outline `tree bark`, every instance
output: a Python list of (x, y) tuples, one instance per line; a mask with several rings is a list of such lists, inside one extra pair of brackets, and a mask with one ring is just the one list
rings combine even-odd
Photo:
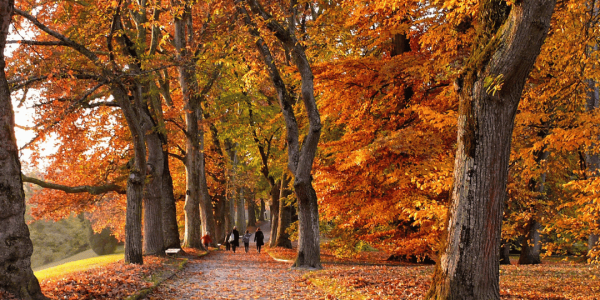
[(130, 170), (130, 174), (127, 183), (127, 199), (126, 218), (125, 233), (126, 237), (125, 246), (125, 263), (143, 264), (142, 226), (141, 222), (142, 218), (142, 206), (144, 186), (146, 177), (146, 154), (145, 137), (142, 127), (139, 122), (139, 114), (134, 107), (132, 107), (126, 90), (120, 84), (114, 84), (112, 93), (119, 105), (132, 134), (134, 153), (134, 163)]
[(518, 263), (519, 265), (530, 264), (540, 264), (541, 262), (540, 256), (541, 248), (541, 239), (539, 229), (540, 231), (541, 225), (533, 218), (532, 218), (526, 228), (527, 231), (525, 236), (523, 239), (522, 248), (520, 256)]
[(286, 232), (289, 227), (291, 223), (292, 213), (292, 204), (287, 202), (287, 197), (293, 193), (289, 188), (289, 183), (291, 179), (284, 174), (281, 184), (279, 204), (279, 214), (276, 239), (275, 244), (276, 247), (282, 247), (292, 249), (292, 244), (288, 233)]
[(319, 222), (317, 197), (312, 184), (311, 170), (321, 133), (321, 121), (314, 96), (313, 74), (302, 44), (298, 41), (295, 35), (296, 20), (298, 6), (295, 0), (290, 1), (286, 28), (279, 23), (255, 0), (246, 0), (253, 14), (257, 15), (264, 21), (266, 26), (291, 54), (301, 78), (301, 96), (307, 115), (309, 126), (307, 134), (301, 147), (299, 137), (299, 130), (289, 93), (271, 54), (269, 47), (260, 36), (255, 24), (253, 24), (247, 11), (241, 4), (237, 6), (251, 34), (257, 38), (256, 45), (267, 67), (269, 74), (277, 92), (279, 102), (286, 125), (286, 130), (288, 149), (288, 167), (294, 176), (294, 187), (299, 208), (299, 230), (298, 255), (293, 267), (307, 269), (321, 269)]
[(33, 247), (25, 220), (25, 197), (21, 175), (21, 169), (14, 129), (14, 116), (9, 89), (4, 69), (5, 65), (4, 50), (14, 8), (14, 1), (1, 1), (0, 6), (0, 65), (2, 69), (0, 73), (0, 171), (0, 220), (0, 287), (12, 293), (22, 299), (47, 299), (42, 293), (37, 279), (34, 275), (31, 266), (31, 255), (33, 251)]
[[(600, 106), (600, 92), (595, 80), (589, 78), (586, 82), (588, 86), (586, 101), (586, 111), (591, 113), (597, 110)], [(600, 155), (590, 151), (586, 151), (585, 159), (587, 170), (587, 177), (596, 177), (599, 175), (600, 163)], [(594, 258), (590, 255), (594, 247), (599, 246), (599, 235), (592, 232), (588, 238), (588, 258)], [(598, 8), (592, 3), (587, 6), (592, 12), (593, 17), (597, 18), (599, 14)], [(600, 218), (591, 224), (592, 229), (596, 229), (600, 228)], [(588, 54), (598, 49), (598, 45), (594, 45), (593, 47), (589, 46), (586, 50)], [(596, 141), (593, 146), (597, 145), (598, 141)], [(590, 31), (592, 28), (588, 28)]]
[(144, 230), (143, 248), (146, 255), (163, 255), (165, 249), (164, 245), (163, 226), (163, 192), (164, 160), (168, 158), (163, 157), (162, 143), (157, 133), (153, 132), (151, 127), (147, 132), (146, 139), (148, 151), (147, 166), (147, 171), (149, 175), (149, 182), (145, 185), (145, 189), (143, 222)]
[(500, 250), (500, 265), (509, 265), (511, 264), (510, 259), (510, 245), (507, 240), (502, 240)]
[(278, 225), (279, 227), (279, 209), (280, 185), (281, 181), (279, 179), (271, 188), (271, 203), (270, 208), (271, 230), (269, 244), (270, 247), (275, 247)]
[(173, 188), (173, 182), (169, 168), (168, 151), (164, 151), (164, 172), (162, 178), (163, 180), (162, 185), (163, 199), (162, 203), (163, 207), (163, 230), (164, 244), (165, 248), (181, 248), (181, 242), (179, 236), (179, 232), (177, 220), (176, 200), (175, 200)]
[(255, 227), (256, 225), (256, 211), (255, 196), (252, 192), (250, 199), (247, 203), (248, 217), (247, 223), (247, 227), (245, 228), (251, 227)]
[(266, 210), (264, 198), (263, 200), (261, 197), (260, 202), (260, 211), (258, 219), (260, 221), (265, 221), (265, 214)]
[[(481, 3), (474, 49), (465, 69), (456, 82), (459, 98), (458, 143), (454, 172), (454, 184), (449, 211), (448, 232), (427, 299), (499, 299), (499, 256), (501, 224), (506, 190), (511, 139), (514, 125), (514, 118), (525, 82), (539, 52), (548, 31), (555, 1), (533, 0), (516, 3), (507, 8), (503, 1), (493, 0)], [(503, 85), (492, 93), (485, 83), (486, 79), (503, 78)]]
[[(191, 64), (191, 59), (187, 50), (188, 44), (186, 32), (186, 22), (191, 21), (191, 14), (189, 5), (185, 5), (184, 12), (181, 17), (176, 16), (174, 21), (175, 27), (174, 41), (178, 54), (179, 59), (189, 63), (178, 66), (179, 76), (179, 81), (184, 102), (186, 129), (186, 154), (185, 158), (186, 176), (186, 198), (184, 207), (185, 215), (185, 229), (183, 245), (191, 248), (204, 249), (201, 240), (200, 196), (200, 147), (198, 123), (198, 112), (199, 100), (195, 97), (193, 88), (195, 79), (195, 71)], [(189, 31), (187, 34), (192, 35)]]

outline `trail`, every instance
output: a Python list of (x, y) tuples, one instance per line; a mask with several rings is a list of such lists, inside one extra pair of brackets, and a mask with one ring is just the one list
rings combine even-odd
[[(162, 284), (157, 290), (147, 297), (147, 299), (271, 299), (317, 299), (325, 297), (319, 292), (314, 290), (302, 280), (302, 276), (306, 271), (290, 270), (291, 263), (278, 262), (273, 260), (267, 253), (263, 252), (259, 254), (256, 249), (252, 235), (249, 254), (244, 252), (243, 243), (241, 248), (236, 249), (236, 254), (231, 251), (218, 250), (212, 251), (207, 255), (198, 259), (190, 260), (184, 269), (172, 279)], [(266, 242), (269, 235), (269, 223), (265, 223), (261, 227), (265, 234)]]

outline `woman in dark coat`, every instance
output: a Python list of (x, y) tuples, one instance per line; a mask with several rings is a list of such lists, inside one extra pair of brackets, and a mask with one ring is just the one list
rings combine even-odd
[(261, 227), (257, 228), (255, 235), (254, 240), (256, 243), (258, 253), (262, 252), (261, 251), (261, 246), (264, 245), (264, 235), (260, 228)]
[(234, 226), (232, 232), (232, 234), (234, 237), (233, 241), (230, 241), (231, 246), (234, 253), (235, 253), (236, 249), (236, 247), (239, 247), (239, 232), (236, 227), (237, 226)]

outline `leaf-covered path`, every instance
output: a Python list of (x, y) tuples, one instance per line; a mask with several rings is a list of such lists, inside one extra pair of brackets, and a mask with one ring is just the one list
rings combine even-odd
[[(257, 253), (255, 244), (251, 242), (249, 253), (245, 253), (243, 246), (237, 249), (235, 254), (231, 251), (219, 250), (212, 251), (207, 255), (198, 259), (193, 259), (189, 261), (185, 268), (172, 279), (162, 284), (146, 299), (179, 299), (183, 300), (194, 299), (315, 299), (324, 298), (323, 294), (314, 287), (307, 284), (302, 277), (305, 271), (290, 270), (291, 263), (274, 261), (266, 252)], [(268, 239), (268, 224), (264, 224), (263, 229)]]

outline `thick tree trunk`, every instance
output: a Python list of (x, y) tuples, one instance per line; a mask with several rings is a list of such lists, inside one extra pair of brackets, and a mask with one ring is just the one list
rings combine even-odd
[(211, 236), (217, 237), (214, 240), (215, 245), (223, 242), (222, 238), (224, 237), (227, 231), (227, 227), (228, 203), (225, 195), (221, 194), (217, 194), (214, 198), (215, 198), (215, 233), (211, 233)]
[[(506, 188), (511, 139), (516, 111), (525, 82), (539, 52), (548, 30), (555, 2), (540, 0), (524, 1), (510, 6), (510, 14), (506, 15), (509, 9), (503, 1), (493, 0), (481, 3), (474, 50), (467, 67), (456, 83), (459, 94), (458, 146), (456, 156), (454, 174), (454, 184), (449, 211), (448, 233), (427, 299), (499, 299), (499, 255), (501, 226)], [(486, 78), (499, 78), (503, 78), (503, 85), (492, 93), (485, 83)]]
[(165, 249), (164, 244), (163, 227), (163, 189), (164, 164), (165, 157), (163, 157), (162, 143), (158, 135), (150, 131), (146, 132), (150, 132), (146, 137), (148, 151), (147, 170), (149, 177), (149, 182), (145, 186), (144, 209), (144, 223), (143, 221), (144, 231), (143, 247), (145, 255), (163, 255)]
[[(218, 155), (215, 159), (217, 162), (217, 172), (213, 177), (219, 187), (215, 191), (213, 196), (214, 200), (215, 233), (211, 234), (218, 238), (213, 239), (213, 246), (216, 247), (218, 243), (222, 243), (223, 241), (219, 239), (225, 235), (228, 227), (226, 227), (227, 222), (226, 219), (229, 213), (226, 192), (226, 188), (227, 182), (225, 156), (224, 151), (222, 150), (220, 141), (218, 137), (218, 131), (215, 125), (211, 123), (209, 129), (210, 127), (212, 141), (211, 148)], [(205, 112), (205, 119), (209, 119), (211, 117)]]
[(179, 231), (177, 221), (176, 201), (174, 196), (173, 187), (173, 182), (169, 168), (168, 153), (166, 150), (164, 154), (163, 180), (162, 185), (163, 199), (162, 203), (163, 207), (163, 226), (164, 248), (181, 248), (181, 242), (179, 236)]
[(188, 62), (188, 65), (183, 65), (178, 67), (179, 75), (179, 80), (184, 103), (186, 127), (186, 159), (185, 163), (186, 171), (186, 197), (184, 209), (185, 213), (185, 229), (183, 245), (191, 248), (204, 249), (201, 240), (200, 196), (200, 146), (198, 122), (198, 111), (199, 101), (195, 94), (195, 72), (194, 67), (189, 64), (192, 60), (189, 56), (187, 48), (186, 22), (191, 21), (190, 8), (186, 5), (182, 16), (176, 16), (174, 21), (175, 25), (175, 31), (174, 40), (176, 48), (179, 53), (179, 58)]
[(271, 188), (271, 203), (270, 208), (271, 230), (269, 244), (270, 247), (275, 247), (278, 226), (279, 224), (279, 211), (280, 183), (279, 179)]
[(279, 209), (279, 213), (276, 239), (275, 244), (276, 247), (282, 247), (292, 249), (292, 244), (288, 233), (286, 232), (289, 227), (291, 223), (292, 211), (292, 204), (287, 202), (287, 197), (293, 193), (289, 188), (289, 183), (291, 179), (284, 175), (282, 181), (280, 192)]
[(263, 200), (261, 197), (260, 202), (260, 210), (258, 218), (259, 221), (265, 221), (265, 214), (266, 210), (264, 198)]
[(510, 259), (510, 245), (506, 240), (502, 240), (500, 251), (500, 265), (509, 265), (511, 264)]
[(248, 214), (247, 227), (245, 228), (251, 227), (255, 227), (256, 225), (256, 207), (254, 196), (253, 194), (251, 198), (247, 203)]
[[(541, 254), (541, 238), (540, 233), (541, 225), (537, 220), (537, 208), (533, 206), (533, 214), (526, 227), (521, 249), (522, 248), (518, 264), (537, 264), (541, 263), (540, 252)], [(531, 179), (529, 184), (530, 186), (530, 190), (537, 193), (540, 200), (543, 200), (543, 194), (545, 190), (545, 185), (547, 173), (545, 172), (541, 174), (540, 179)], [(539, 165), (543, 164), (545, 160), (549, 157), (549, 151), (543, 148), (537, 152), (535, 162)], [(547, 136), (546, 132), (541, 132), (539, 135), (543, 137)]]
[[(600, 93), (595, 80), (589, 79), (587, 81), (588, 89), (586, 103), (586, 112), (592, 112), (596, 110), (600, 107)], [(600, 155), (597, 153), (587, 152), (585, 158), (587, 170), (587, 177), (596, 177), (599, 175), (600, 163)], [(590, 254), (594, 248), (599, 246), (599, 235), (595, 233), (591, 233), (588, 238), (588, 258), (592, 258)], [(596, 222), (591, 224), (592, 229), (598, 230), (600, 227), (600, 218)], [(594, 9), (594, 14), (597, 18), (598, 14), (597, 9)], [(594, 50), (594, 49), (588, 49), (588, 53)], [(597, 145), (598, 141), (592, 144)], [(598, 46), (595, 45), (596, 50)]]
[(42, 293), (37, 279), (32, 272), (30, 257), (33, 252), (33, 246), (29, 235), (29, 231), (24, 219), (25, 211), (25, 196), (21, 176), (21, 168), (14, 130), (14, 116), (9, 89), (4, 70), (5, 64), (4, 49), (14, 7), (14, 1), (1, 1), (0, 6), (0, 65), (2, 69), (0, 73), (0, 171), (0, 220), (0, 287), (12, 293), (22, 299), (47, 299)]
[(146, 178), (146, 153), (145, 136), (142, 123), (143, 119), (139, 111), (140, 103), (140, 95), (134, 96), (137, 105), (132, 106), (127, 92), (122, 85), (114, 84), (112, 87), (112, 94), (118, 103), (125, 118), (132, 135), (134, 154), (134, 162), (130, 169), (130, 174), (127, 183), (127, 206), (126, 210), (125, 241), (125, 263), (143, 264), (142, 225), (142, 206), (144, 186)]
[[(200, 214), (203, 233), (215, 234), (215, 223), (212, 200), (209, 193), (207, 183), (205, 161), (205, 131), (202, 129), (198, 130), (199, 136), (199, 168), (198, 172), (200, 176), (199, 181), (200, 207)], [(200, 103), (198, 103), (197, 110), (198, 121), (202, 121), (203, 115), (202, 109)], [(217, 241), (213, 241), (213, 245), (214, 247)]]
[(541, 248), (541, 239), (539, 229), (540, 231), (541, 226), (535, 219), (531, 219), (527, 227), (527, 233), (523, 239), (522, 248), (518, 264), (522, 265), (527, 264), (540, 264), (541, 262), (540, 256)]
[(288, 12), (290, 16), (287, 20), (287, 28), (274, 19), (256, 0), (247, 0), (252, 12), (262, 18), (268, 28), (291, 54), (301, 78), (301, 96), (306, 112), (309, 125), (307, 134), (301, 148), (299, 140), (299, 130), (294, 111), (292, 100), (268, 47), (253, 23), (246, 9), (242, 6), (237, 6), (251, 34), (257, 38), (256, 45), (267, 67), (269, 74), (278, 94), (278, 99), (286, 125), (286, 133), (288, 148), (288, 167), (294, 176), (294, 186), (299, 208), (299, 232), (298, 255), (293, 267), (311, 269), (321, 269), (320, 256), (320, 241), (318, 207), (316, 194), (312, 186), (312, 179), (311, 172), (321, 132), (321, 121), (314, 96), (314, 77), (303, 47), (295, 36), (297, 5), (290, 4)]

